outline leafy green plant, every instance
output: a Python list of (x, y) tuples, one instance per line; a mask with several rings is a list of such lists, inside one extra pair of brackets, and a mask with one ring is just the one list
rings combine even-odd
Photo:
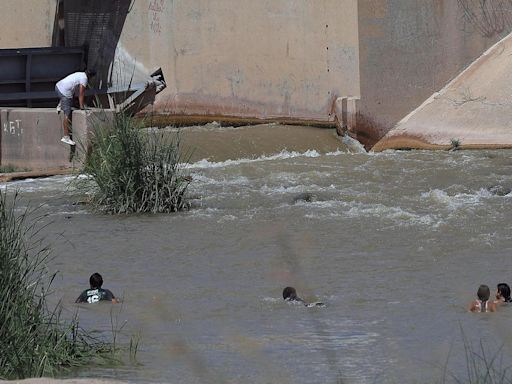
[(142, 130), (143, 122), (120, 112), (105, 123), (95, 124), (89, 152), (85, 159), (84, 172), (93, 181), (92, 202), (98, 209), (111, 213), (134, 213), (138, 212), (165, 213), (178, 211), (187, 207), (185, 195), (191, 178), (183, 173), (182, 165), (190, 158), (182, 154), (180, 136), (168, 134), (158, 130)]
[(83, 366), (99, 358), (107, 359), (110, 355), (110, 345), (93, 338), (78, 326), (77, 318), (67, 322), (62, 320), (60, 305), (51, 311), (47, 305), (47, 297), (55, 274), (48, 273), (47, 266), (50, 255), (50, 249), (44, 246), (38, 236), (39, 230), (32, 224), (27, 224), (28, 210), (15, 215), (18, 195), (8, 199), (6, 192), (0, 191), (0, 373), (0, 378), (11, 379), (20, 379), (28, 377), (52, 376), (66, 369)]

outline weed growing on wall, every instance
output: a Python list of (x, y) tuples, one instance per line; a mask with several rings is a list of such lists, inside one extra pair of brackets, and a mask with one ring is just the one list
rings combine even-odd
[(451, 140), (450, 138), (450, 150), (453, 151), (459, 150), (461, 147), (461, 143), (459, 139), (452, 138)]
[(41, 240), (36, 239), (38, 231), (33, 225), (26, 223), (28, 211), (16, 216), (16, 207), (17, 195), (11, 198), (7, 198), (7, 193), (0, 191), (0, 379), (21, 379), (29, 377), (54, 376), (63, 370), (88, 364), (93, 360), (97, 361), (110, 354), (111, 346), (95, 340), (78, 327), (77, 320), (66, 322), (61, 319), (59, 307), (50, 312), (47, 306), (47, 298), (51, 284), (55, 275), (48, 272), (46, 265), (49, 259), (49, 249), (41, 245)]
[(95, 124), (90, 149), (85, 161), (84, 172), (93, 181), (92, 202), (98, 209), (111, 213), (134, 213), (139, 212), (166, 213), (178, 211), (188, 206), (185, 197), (190, 178), (184, 174), (181, 165), (189, 159), (182, 154), (179, 135), (172, 135), (156, 130), (142, 130), (143, 122), (121, 112), (106, 123)]

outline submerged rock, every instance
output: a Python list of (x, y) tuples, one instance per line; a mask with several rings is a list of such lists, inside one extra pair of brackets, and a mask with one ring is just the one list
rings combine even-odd
[(512, 189), (511, 188), (499, 185), (493, 185), (495, 186), (488, 187), (487, 190), (492, 194), (498, 196), (505, 196), (511, 193), (512, 191)]
[(304, 192), (299, 194), (293, 198), (293, 204), (295, 204), (299, 202), (305, 202), (310, 203), (316, 201), (318, 201), (318, 197), (316, 194), (308, 192)]
[(203, 207), (202, 198), (202, 196), (198, 195), (189, 195), (187, 199), (187, 209), (191, 210), (192, 209), (198, 209)]

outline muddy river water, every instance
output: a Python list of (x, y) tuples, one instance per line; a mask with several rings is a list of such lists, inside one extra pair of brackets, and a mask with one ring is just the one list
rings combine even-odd
[[(341, 144), (338, 152), (284, 151), (275, 154), (221, 162), (197, 161), (188, 167), (194, 181), (189, 192), (196, 197), (193, 210), (173, 215), (103, 216), (75, 203), (81, 194), (69, 185), (70, 177), (58, 177), (9, 183), (8, 190), (19, 189), (25, 202), (48, 214), (41, 223), (52, 223), (43, 230), (55, 257), (49, 269), (61, 271), (54, 283), (53, 301), (62, 300), (66, 317), (78, 310), (83, 328), (97, 330), (108, 339), (112, 325), (122, 329), (119, 338), (125, 344), (131, 335), (139, 335), (140, 343), (135, 362), (109, 368), (92, 368), (75, 373), (79, 376), (105, 377), (136, 382), (215, 383), (432, 383), (467, 377), (464, 349), (470, 342), (477, 353), (481, 345), (491, 355), (497, 352), (504, 367), (512, 363), (512, 306), (493, 314), (470, 314), (465, 311), (480, 284), (487, 284), (494, 290), (498, 281), (512, 283), (512, 195), (505, 189), (512, 187), (512, 151), (493, 151), (353, 153)], [(88, 284), (89, 274), (98, 271), (105, 277), (104, 286), (123, 298), (123, 305), (74, 306), (73, 301)], [(286, 285), (293, 285), (305, 299), (325, 301), (325, 308), (310, 308), (283, 302), (281, 292)], [(492, 194), (487, 187), (499, 185), (504, 193)]]

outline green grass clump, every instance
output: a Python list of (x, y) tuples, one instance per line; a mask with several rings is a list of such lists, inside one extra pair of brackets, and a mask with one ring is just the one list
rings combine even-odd
[(60, 317), (60, 308), (49, 310), (46, 299), (55, 274), (50, 274), (47, 270), (46, 264), (49, 258), (49, 249), (41, 244), (42, 240), (37, 238), (38, 230), (32, 225), (26, 225), (28, 211), (15, 216), (17, 195), (11, 199), (7, 199), (7, 193), (0, 191), (0, 379), (21, 379), (30, 377), (53, 376), (66, 369), (83, 366), (106, 354), (110, 354), (110, 346), (92, 338), (79, 328), (77, 320), (65, 322)]
[(107, 123), (95, 125), (90, 150), (85, 160), (84, 173), (90, 176), (95, 185), (92, 195), (92, 202), (97, 208), (110, 213), (137, 213), (141, 212), (162, 213), (175, 212), (187, 207), (185, 196), (187, 188), (190, 182), (190, 178), (184, 174), (180, 165), (187, 161), (182, 154), (179, 135), (172, 136), (157, 130), (142, 131), (143, 122), (121, 113), (116, 115)]

